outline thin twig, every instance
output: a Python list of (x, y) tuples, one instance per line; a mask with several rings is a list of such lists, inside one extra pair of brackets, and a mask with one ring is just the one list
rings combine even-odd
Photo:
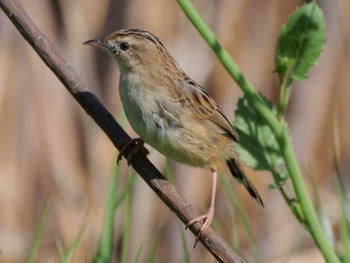
[[(84, 83), (79, 77), (68, 62), (61, 56), (53, 45), (39, 29), (21, 7), (16, 0), (0, 0), (0, 6), (22, 35), (29, 43), (48, 67), (50, 68), (80, 105), (105, 133), (116, 147), (120, 150), (118, 147), (120, 140), (131, 139), (101, 103), (94, 94), (90, 93)], [(144, 155), (140, 153), (134, 156), (130, 163), (137, 172), (167, 206), (186, 224), (199, 214), (193, 208), (177, 191), (153, 165)], [(212, 229), (208, 229), (199, 241), (210, 251), (215, 258), (221, 262), (244, 262), (218, 234)], [(191, 232), (197, 234), (201, 224), (196, 224), (190, 227)], [(129, 151), (125, 151), (124, 156), (128, 155)]]

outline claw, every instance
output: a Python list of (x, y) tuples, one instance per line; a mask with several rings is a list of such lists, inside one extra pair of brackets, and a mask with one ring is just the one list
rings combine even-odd
[(203, 224), (198, 232), (198, 233), (195, 240), (194, 249), (202, 236), (210, 226), (212, 222), (214, 215), (214, 210), (210, 207), (207, 213), (193, 219), (186, 225), (186, 229), (193, 224), (203, 222)]
[(127, 157), (127, 163), (129, 167), (130, 165), (130, 161), (132, 160), (133, 156), (139, 152), (141, 152), (146, 155), (150, 154), (149, 153), (149, 151), (144, 146), (144, 141), (140, 138), (133, 138), (135, 139), (126, 140), (122, 140), (119, 142), (121, 149), (118, 155), (117, 160), (117, 164), (118, 166), (121, 159), (122, 159), (123, 155), (127, 149), (131, 146), (133, 147)]

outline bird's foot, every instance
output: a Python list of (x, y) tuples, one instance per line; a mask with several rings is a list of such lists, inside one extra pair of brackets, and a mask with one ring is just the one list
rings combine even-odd
[(149, 153), (149, 151), (144, 146), (144, 141), (140, 138), (136, 138), (132, 139), (128, 139), (119, 141), (119, 145), (121, 148), (117, 158), (117, 165), (119, 165), (119, 163), (122, 158), (125, 151), (131, 146), (133, 147), (127, 157), (127, 162), (129, 166), (130, 164), (130, 162), (133, 156), (139, 152), (141, 152), (146, 155), (150, 154)]
[(207, 213), (203, 215), (197, 217), (188, 222), (187, 226), (186, 224), (186, 229), (193, 224), (203, 222), (203, 224), (197, 234), (194, 246), (195, 248), (199, 240), (206, 231), (210, 226), (212, 222), (214, 215), (214, 209), (211, 207), (210, 207)]

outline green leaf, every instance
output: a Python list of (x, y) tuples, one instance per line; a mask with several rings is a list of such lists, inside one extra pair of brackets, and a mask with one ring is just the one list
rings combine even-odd
[(303, 5), (294, 12), (290, 17), (287, 22), (282, 28), (279, 34), (275, 57), (275, 70), (279, 75), (281, 81), (286, 80), (291, 83), (294, 80), (298, 80), (307, 78), (307, 73), (316, 63), (324, 47), (326, 39), (325, 33), (326, 29), (325, 20), (322, 11), (314, 1)]
[[(285, 164), (279, 146), (273, 133), (268, 125), (263, 121), (254, 108), (250, 106), (247, 99), (244, 97), (238, 101), (237, 109), (235, 113), (236, 118), (234, 122), (234, 125), (240, 138), (240, 140), (236, 147), (236, 151), (243, 162), (252, 168), (258, 170), (268, 170), (275, 174), (278, 174), (278, 178), (283, 181), (287, 178), (287, 171), (285, 168)], [(271, 102), (263, 97), (262, 98), (268, 108), (276, 115), (276, 111)]]

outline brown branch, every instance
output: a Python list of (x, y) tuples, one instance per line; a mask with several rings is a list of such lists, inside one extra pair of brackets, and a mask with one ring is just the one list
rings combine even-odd
[[(21, 7), (15, 0), (0, 0), (0, 6), (22, 35), (34, 49), (47, 66), (52, 70), (75, 99), (105, 133), (116, 147), (120, 150), (118, 146), (120, 140), (128, 139), (130, 138), (101, 103), (96, 96), (88, 91), (86, 86), (73, 69), (70, 64), (61, 56), (53, 45), (39, 29)], [(136, 154), (130, 163), (136, 171), (168, 207), (186, 224), (198, 214), (192, 207), (163, 176), (143, 154)], [(200, 241), (212, 254), (215, 258), (221, 262), (244, 262), (238, 255), (233, 252), (231, 248), (211, 227), (202, 237)], [(191, 232), (197, 234), (200, 224), (196, 224), (190, 227)], [(123, 155), (127, 156), (130, 151), (126, 151)]]

